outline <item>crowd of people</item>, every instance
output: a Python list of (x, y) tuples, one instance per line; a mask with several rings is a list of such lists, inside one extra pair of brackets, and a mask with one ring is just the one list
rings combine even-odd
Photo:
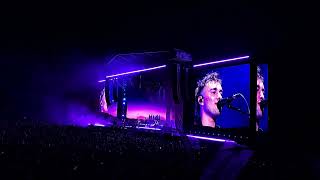
[(9, 128), (2, 128), (0, 131), (0, 166), (4, 177), (10, 177), (9, 179), (75, 179), (96, 179), (100, 178), (113, 179), (179, 179), (183, 178), (192, 179), (199, 179), (208, 161), (209, 153), (213, 154), (208, 146), (208, 142), (200, 142), (185, 136), (176, 136), (167, 133), (147, 130), (133, 129), (125, 129), (117, 127), (87, 127), (87, 128), (72, 126), (42, 125), (22, 125)]

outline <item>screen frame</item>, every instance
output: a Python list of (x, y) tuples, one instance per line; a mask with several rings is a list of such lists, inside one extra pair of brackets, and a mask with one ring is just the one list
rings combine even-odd
[[(194, 69), (199, 70), (211, 67), (215, 69), (220, 68), (225, 68), (239, 65), (243, 65), (247, 64), (249, 65), (250, 83), (249, 91), (250, 97), (250, 105), (249, 103), (250, 110), (249, 125), (246, 129), (248, 133), (242, 133), (241, 131), (237, 132), (224, 132), (219, 129), (208, 128), (204, 127), (194, 126), (193, 124), (195, 116), (193, 115), (190, 119), (187, 115), (185, 120), (187, 125), (185, 127), (185, 132), (191, 135), (197, 135), (209, 137), (221, 138), (227, 141), (234, 141), (243, 144), (251, 145), (255, 143), (256, 133), (255, 129), (256, 119), (256, 91), (257, 65), (251, 58), (247, 58), (236, 61), (220, 62), (214, 63), (201, 66), (193, 65), (192, 72), (190, 70), (189, 79), (191, 79), (191, 83), (189, 83), (189, 88), (195, 89), (195, 84), (196, 80), (194, 74)], [(194, 109), (195, 98), (193, 98), (192, 103), (188, 104)], [(194, 97), (194, 92), (188, 94)]]

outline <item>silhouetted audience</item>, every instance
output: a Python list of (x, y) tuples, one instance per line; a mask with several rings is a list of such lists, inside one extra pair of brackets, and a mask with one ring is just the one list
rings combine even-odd
[[(208, 161), (204, 161), (213, 153), (207, 147), (209, 142), (204, 143), (184, 136), (175, 136), (171, 134), (155, 131), (135, 129), (125, 129), (117, 127), (89, 127), (63, 126), (39, 124), (25, 124), (23, 125), (17, 125), (13, 127), (0, 129), (0, 167), (3, 172), (8, 174), (2, 176), (11, 179), (101, 179), (190, 179), (199, 179)], [(247, 171), (251, 172), (249, 165)]]

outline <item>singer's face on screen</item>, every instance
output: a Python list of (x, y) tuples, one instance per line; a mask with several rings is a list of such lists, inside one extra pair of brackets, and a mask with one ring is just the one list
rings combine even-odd
[(257, 106), (256, 115), (259, 120), (261, 118), (263, 114), (260, 104), (263, 99), (264, 101), (264, 92), (265, 90), (263, 82), (261, 79), (257, 79), (257, 103), (256, 108)]
[(209, 81), (204, 87), (201, 93), (202, 96), (199, 96), (198, 98), (198, 102), (200, 106), (201, 111), (203, 111), (203, 113), (214, 119), (216, 119), (216, 117), (220, 115), (220, 112), (218, 108), (217, 104), (222, 97), (222, 94), (223, 90), (221, 84), (221, 83), (214, 81)]

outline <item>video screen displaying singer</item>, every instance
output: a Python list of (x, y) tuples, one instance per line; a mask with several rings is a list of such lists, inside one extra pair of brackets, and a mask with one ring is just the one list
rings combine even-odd
[[(107, 79), (108, 83), (106, 83), (104, 88), (100, 91), (99, 104), (100, 102), (100, 112), (105, 113), (114, 117), (118, 116), (117, 115), (117, 102), (116, 98), (117, 94), (118, 94), (116, 84), (117, 86), (117, 80), (113, 79), (111, 80)], [(108, 102), (107, 100), (108, 98)]]
[(268, 104), (268, 65), (266, 64), (259, 64), (257, 67), (257, 101), (256, 108), (257, 106), (256, 113), (256, 119), (257, 117), (256, 124), (256, 131), (259, 132), (263, 132), (268, 130)]
[(194, 125), (199, 126), (204, 126), (214, 128), (249, 128), (250, 100), (250, 64), (240, 64), (242, 65), (237, 65), (217, 68), (210, 66), (200, 68), (195, 70), (196, 87), (195, 92), (195, 116)]

